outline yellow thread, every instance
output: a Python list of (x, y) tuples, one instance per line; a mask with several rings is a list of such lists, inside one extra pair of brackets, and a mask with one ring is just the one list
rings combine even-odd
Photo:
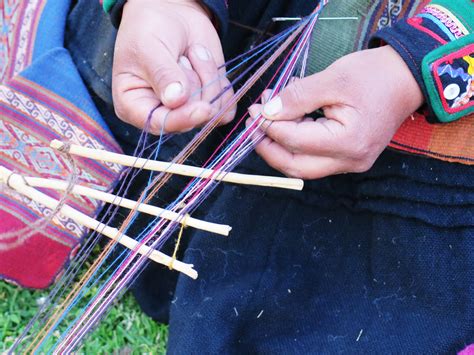
[(190, 216), (189, 214), (186, 214), (183, 218), (181, 222), (181, 226), (172, 256), (172, 258), (168, 266), (170, 270), (173, 270), (173, 265), (176, 260), (180, 244), (184, 229), (187, 227), (187, 223), (188, 219)]

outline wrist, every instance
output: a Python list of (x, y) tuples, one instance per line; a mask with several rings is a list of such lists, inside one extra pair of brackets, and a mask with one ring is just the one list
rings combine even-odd
[(389, 45), (378, 48), (383, 52), (386, 61), (387, 67), (391, 72), (392, 76), (396, 82), (398, 101), (411, 113), (416, 111), (424, 104), (424, 97), (423, 92), (407, 64), (395, 49)]
[(212, 14), (208, 8), (204, 5), (202, 1), (198, 0), (128, 0), (125, 7), (129, 4), (140, 6), (154, 7), (159, 6), (185, 6), (194, 9), (207, 17), (207, 18), (212, 19)]

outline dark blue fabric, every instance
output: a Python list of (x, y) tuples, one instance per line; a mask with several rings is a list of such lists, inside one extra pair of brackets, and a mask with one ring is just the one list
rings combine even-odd
[(298, 197), (288, 197), (273, 190), (251, 189), (227, 185), (221, 187), (204, 209), (208, 220), (232, 225), (233, 229), (230, 238), (221, 238), (202, 233), (186, 233), (185, 237), (192, 238), (185, 254), (185, 261), (196, 265), (200, 276), (197, 282), (180, 276), (171, 309), (169, 354), (224, 353), (452, 353), (463, 348), (466, 343), (474, 342), (473, 274), (474, 270), (474, 192), (472, 168), (386, 151), (367, 174), (333, 177), (312, 182)]
[[(208, 7), (208, 8), (214, 16), (215, 20), (217, 21), (219, 33), (223, 36), (227, 31), (229, 18), (228, 13), (226, 2), (223, 0), (202, 0), (202, 3)], [(117, 28), (119, 27), (122, 15), (123, 8), (127, 0), (117, 0), (110, 11), (110, 16), (112, 24)]]
[[(196, 217), (233, 226), (231, 236), (226, 238), (186, 229), (183, 242), (184, 260), (195, 264), (200, 276), (197, 281), (187, 279), (151, 263), (131, 289), (144, 310), (158, 321), (170, 321), (169, 354), (225, 353), (453, 353), (474, 341), (473, 285), (474, 259), (474, 172), (471, 167), (386, 151), (368, 173), (336, 176), (307, 183), (303, 193), (222, 185), (197, 212)], [(96, 52), (112, 46), (114, 33), (107, 17), (92, 25), (86, 16), (86, 1), (79, 1), (69, 20), (70, 29), (67, 44), (83, 78), (96, 97), (97, 103), (125, 150), (132, 149), (135, 138), (132, 128), (120, 122), (113, 114), (110, 96), (110, 64)], [(301, 1), (248, 1), (230, 3), (230, 18), (260, 30), (279, 31), (268, 27), (272, 16), (305, 13), (299, 6), (313, 7)], [(224, 42), (229, 57), (260, 38), (260, 32), (232, 25)], [(266, 174), (278, 174), (253, 154), (239, 167), (238, 171)], [(190, 134), (176, 136), (163, 148), (162, 159), (172, 157), (190, 138)], [(169, 185), (171, 190), (160, 193), (159, 201), (170, 199), (184, 181), (178, 180)], [(103, 29), (102, 44), (91, 41), (98, 27)], [(142, 176), (130, 195), (138, 194), (146, 180)], [(193, 158), (199, 163), (206, 152)], [(72, 34), (72, 29), (79, 27), (82, 31)], [(174, 247), (170, 240), (167, 251)]]
[[(368, 174), (343, 176), (312, 182), (311, 191), (302, 191), (300, 199), (284, 197), (274, 191), (256, 190), (224, 185), (205, 208), (208, 220), (231, 224), (233, 228), (231, 238), (224, 239), (198, 233), (192, 238), (184, 260), (195, 264), (201, 276), (197, 281), (180, 278), (171, 310), (169, 349), (170, 354), (197, 353), (203, 349), (208, 353), (451, 353), (474, 341), (472, 284), (474, 241), (473, 203), (458, 202), (457, 207), (442, 203), (448, 195), (473, 194), (473, 185), (461, 187), (458, 183), (467, 178), (473, 179), (473, 170), (469, 168), (386, 151)], [(436, 184), (420, 198), (419, 184), (412, 182), (423, 175), (430, 180), (431, 166), (441, 180), (449, 180), (455, 186), (448, 188)], [(466, 220), (440, 227), (439, 218), (453, 216), (453, 209), (465, 207)], [(392, 205), (391, 211), (376, 206)], [(436, 214), (432, 206), (438, 204), (440, 213)], [(396, 198), (382, 197), (396, 194)], [(430, 184), (421, 184), (426, 190)], [(398, 183), (392, 178), (399, 175)]]
[(202, 0), (202, 3), (207, 6), (214, 16), (215, 20), (217, 20), (219, 34), (222, 36), (226, 34), (228, 27), (229, 16), (227, 6), (225, 0)]

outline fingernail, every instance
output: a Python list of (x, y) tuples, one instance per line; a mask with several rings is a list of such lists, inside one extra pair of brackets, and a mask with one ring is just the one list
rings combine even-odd
[(184, 56), (181, 56), (179, 59), (179, 63), (185, 68), (189, 70), (191, 70), (193, 69), (191, 64), (188, 58)]
[(211, 57), (211, 55), (208, 49), (201, 45), (196, 45), (194, 49), (195, 52), (199, 59), (203, 60), (204, 61), (208, 61)]
[(265, 116), (269, 117), (274, 116), (278, 114), (282, 111), (283, 107), (283, 104), (281, 98), (277, 96), (264, 105), (264, 112)]
[(184, 91), (183, 86), (180, 82), (175, 82), (170, 84), (166, 87), (164, 94), (164, 99), (167, 101), (173, 101), (179, 99), (182, 95)]

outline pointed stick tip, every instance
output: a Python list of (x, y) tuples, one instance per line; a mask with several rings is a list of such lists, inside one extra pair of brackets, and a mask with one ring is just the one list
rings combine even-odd
[(50, 147), (57, 150), (61, 149), (64, 145), (64, 142), (60, 141), (56, 139), (53, 139), (50, 143)]

